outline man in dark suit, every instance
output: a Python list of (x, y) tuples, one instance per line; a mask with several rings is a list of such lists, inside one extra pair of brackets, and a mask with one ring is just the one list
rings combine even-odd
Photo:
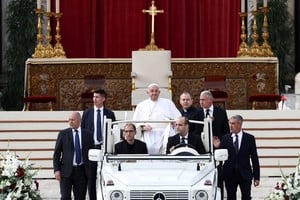
[(201, 107), (200, 110), (200, 117), (201, 121), (205, 120), (203, 119), (209, 117), (212, 119), (212, 123), (213, 135), (214, 136), (221, 140), (224, 135), (230, 132), (228, 121), (228, 117), (226, 112), (224, 109), (217, 107), (213, 105), (213, 96), (211, 92), (207, 90), (205, 90), (201, 92), (200, 97), (200, 102), (199, 102)]
[(205, 150), (200, 136), (193, 134), (189, 132), (189, 120), (185, 117), (180, 117), (176, 119), (175, 125), (175, 129), (176, 135), (169, 137), (168, 140), (166, 152), (168, 154), (172, 152), (175, 148), (176, 145), (181, 144), (183, 145), (188, 144), (192, 145), (199, 154), (201, 154), (205, 153)]
[[(187, 117), (190, 120), (194, 120), (201, 121), (201, 115), (199, 109), (193, 106), (193, 100), (190, 94), (191, 93), (184, 91), (180, 96), (179, 102), (181, 106), (181, 107), (179, 110), (182, 115), (183, 116)], [(194, 134), (201, 135), (201, 131), (203, 126), (201, 124), (191, 123), (189, 125), (189, 132)]]
[(125, 124), (123, 132), (123, 136), (125, 140), (115, 144), (115, 153), (118, 154), (146, 154), (148, 153), (146, 143), (143, 142), (137, 139), (135, 139), (136, 131), (136, 127), (134, 124), (130, 123), (129, 124)]
[[(93, 100), (94, 106), (91, 108), (89, 108), (83, 112), (81, 127), (89, 130), (93, 133), (94, 143), (94, 148), (99, 149), (101, 149), (103, 134), (103, 127), (104, 125), (103, 120), (105, 115), (107, 119), (108, 118), (113, 120), (112, 121), (116, 120), (114, 112), (104, 107), (104, 103), (106, 99), (107, 95), (105, 91), (106, 90), (100, 89), (93, 92)], [(89, 199), (92, 200), (96, 200), (97, 198), (96, 193), (96, 189), (97, 167), (97, 162), (91, 162), (91, 169), (88, 178), (88, 185)]]
[[(217, 107), (213, 105), (213, 97), (212, 93), (208, 90), (205, 90), (200, 93), (200, 102), (199, 102), (201, 107), (200, 110), (200, 117), (201, 121), (208, 117), (212, 119), (212, 128), (214, 140), (220, 141), (224, 135), (230, 132), (228, 121), (228, 117), (226, 112), (224, 109)], [(223, 199), (224, 194), (222, 166), (221, 162), (218, 166), (218, 186), (221, 190), (221, 199)], [(203, 128), (203, 124), (201, 130), (202, 133)]]
[(251, 189), (252, 179), (254, 179), (254, 187), (258, 186), (260, 182), (260, 169), (257, 151), (255, 137), (252, 135), (243, 131), (242, 128), (243, 119), (240, 115), (236, 115), (231, 117), (229, 121), (230, 129), (231, 133), (225, 135), (221, 141), (220, 147), (228, 149), (229, 156), (228, 160), (224, 162), (223, 169), (224, 175), (225, 185), (227, 192), (227, 199), (236, 200), (236, 195), (238, 185), (241, 191), (242, 200), (251, 200)]
[(56, 142), (53, 158), (53, 162), (55, 178), (60, 182), (61, 199), (67, 200), (71, 200), (71, 192), (73, 187), (74, 198), (78, 200), (84, 200), (86, 195), (87, 185), (87, 176), (89, 169), (88, 150), (93, 148), (93, 142), (92, 133), (87, 130), (80, 128), (81, 117), (79, 112), (72, 112), (69, 117), (69, 122), (70, 128), (65, 129), (59, 132)]

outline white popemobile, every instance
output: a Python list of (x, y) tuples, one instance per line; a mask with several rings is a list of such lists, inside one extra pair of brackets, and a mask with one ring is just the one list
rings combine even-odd
[[(207, 152), (208, 153), (199, 155), (196, 150), (192, 149), (190, 146), (180, 147), (176, 149), (169, 155), (130, 154), (114, 155), (114, 144), (120, 141), (121, 127), (126, 123), (139, 123), (142, 121), (121, 121), (113, 122), (107, 118), (104, 127), (107, 131), (105, 136), (102, 150), (91, 149), (89, 152), (89, 159), (93, 161), (98, 161), (97, 196), (98, 200), (217, 200), (221, 199), (220, 192), (217, 186), (217, 166), (219, 162), (227, 160), (228, 155), (227, 150), (223, 149), (213, 150), (211, 120), (206, 118), (204, 122), (190, 121), (190, 123), (204, 123), (204, 131), (202, 134), (202, 140)], [(143, 123), (169, 123), (174, 121), (169, 120), (167, 121), (143, 121)]]

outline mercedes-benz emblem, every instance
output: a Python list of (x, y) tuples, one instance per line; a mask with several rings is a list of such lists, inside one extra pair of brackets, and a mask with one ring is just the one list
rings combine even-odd
[(157, 193), (155, 193), (153, 197), (153, 200), (165, 200), (166, 199), (164, 194), (159, 192)]

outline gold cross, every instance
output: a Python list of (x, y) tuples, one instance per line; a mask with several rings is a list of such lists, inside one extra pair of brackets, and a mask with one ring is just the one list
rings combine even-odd
[(154, 18), (157, 13), (164, 13), (164, 10), (157, 10), (157, 8), (154, 4), (156, 3), (154, 2), (156, 1), (152, 0), (151, 5), (149, 8), (149, 10), (147, 10), (143, 9), (142, 12), (145, 13), (149, 13), (149, 16), (150, 14), (152, 19), (151, 26), (151, 32), (153, 35), (154, 31), (154, 25), (155, 21), (154, 23), (155, 18)]

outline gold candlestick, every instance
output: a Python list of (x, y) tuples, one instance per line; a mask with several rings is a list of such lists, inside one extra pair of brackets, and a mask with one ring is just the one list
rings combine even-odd
[(66, 56), (65, 57), (65, 52), (61, 43), (60, 44), (61, 39), (60, 30), (60, 21), (59, 21), (62, 15), (62, 13), (54, 13), (54, 16), (56, 20), (56, 33), (55, 37), (56, 43), (54, 47), (54, 57), (56, 57), (65, 58)]
[(52, 58), (54, 55), (53, 47), (51, 43), (52, 38), (51, 34), (51, 30), (50, 19), (52, 15), (52, 12), (46, 12), (47, 20), (47, 27), (46, 44), (45, 49), (44, 53), (45, 51), (44, 57), (47, 58)]
[(252, 36), (251, 34), (252, 41), (252, 45), (250, 47), (250, 55), (254, 57), (262, 56), (261, 55), (261, 50), (257, 42), (258, 37), (257, 30), (257, 26), (256, 19), (258, 12), (256, 11), (252, 11), (253, 17)]
[(271, 47), (268, 42), (269, 37), (268, 26), (267, 14), (269, 11), (268, 7), (263, 7), (262, 10), (264, 16), (263, 23), (263, 31), (262, 33), (263, 43), (261, 47), (262, 52), (262, 56), (269, 57), (270, 57), (274, 56), (274, 52), (273, 54)]
[(249, 56), (249, 48), (246, 42), (245, 43), (247, 36), (245, 32), (246, 27), (245, 26), (245, 22), (246, 12), (240, 12), (239, 14), (241, 18), (241, 33), (240, 38), (242, 42), (241, 43), (239, 49), (237, 53), (238, 57), (244, 57)]
[(44, 57), (44, 50), (43, 41), (42, 26), (41, 19), (43, 11), (42, 9), (36, 9), (35, 11), (38, 17), (37, 28), (38, 31), (37, 36), (37, 46), (35, 48), (34, 54), (32, 54), (32, 57), (35, 58), (40, 58)]

